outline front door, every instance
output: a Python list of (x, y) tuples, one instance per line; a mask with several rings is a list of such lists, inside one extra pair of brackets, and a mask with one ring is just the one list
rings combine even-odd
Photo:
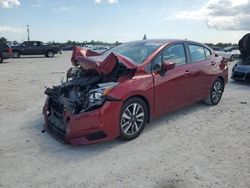
[[(154, 80), (155, 92), (155, 111), (156, 115), (160, 115), (166, 113), (174, 111), (177, 109), (187, 105), (190, 101), (191, 97), (192, 85), (192, 81), (189, 79), (192, 75), (191, 69), (191, 65), (187, 63), (186, 53), (185, 49), (184, 44), (180, 43), (179, 44), (175, 44), (167, 47), (153, 60), (152, 65), (152, 72)], [(161, 74), (161, 66), (163, 61), (170, 61), (175, 63), (176, 67), (172, 70), (168, 70), (165, 74)]]

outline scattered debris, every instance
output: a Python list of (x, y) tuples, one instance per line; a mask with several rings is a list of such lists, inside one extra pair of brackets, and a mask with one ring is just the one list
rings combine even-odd
[(247, 104), (247, 102), (245, 101), (241, 101), (240, 104)]

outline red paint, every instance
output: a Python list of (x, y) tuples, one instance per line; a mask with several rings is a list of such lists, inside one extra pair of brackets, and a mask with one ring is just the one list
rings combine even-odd
[[(137, 70), (133, 76), (127, 76), (123, 77), (118, 80), (119, 84), (109, 92), (108, 96), (121, 100), (119, 101), (106, 101), (103, 106), (96, 110), (82, 114), (76, 115), (65, 112), (65, 119), (69, 117), (70, 120), (67, 125), (67, 130), (65, 142), (76, 145), (80, 145), (94, 143), (106, 140), (111, 140), (119, 136), (119, 126), (120, 112), (122, 105), (128, 98), (136, 96), (142, 97), (146, 102), (150, 111), (150, 119), (151, 119), (170, 112), (175, 111), (183, 107), (205, 99), (209, 95), (210, 89), (215, 79), (219, 77), (223, 79), (225, 85), (228, 81), (228, 70), (227, 63), (222, 59), (212, 54), (211, 58), (206, 60), (194, 63), (189, 62), (183, 65), (177, 66), (171, 70), (168, 70), (164, 75), (160, 75), (159, 71), (153, 72), (148, 70), (152, 59), (164, 48), (176, 42), (180, 42), (187, 43), (188, 41), (165, 40), (167, 41), (154, 52), (140, 65), (136, 66), (124, 57), (120, 56), (116, 56), (120, 61), (125, 62), (130, 69), (136, 67)], [(88, 141), (85, 136), (85, 135), (102, 130), (107, 136), (106, 138), (93, 141)], [(46, 113), (47, 103), (45, 103), (44, 111), (45, 121), (46, 122), (47, 117)]]

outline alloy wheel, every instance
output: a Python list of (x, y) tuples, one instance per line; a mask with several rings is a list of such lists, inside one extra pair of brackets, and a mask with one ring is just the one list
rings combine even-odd
[(216, 81), (214, 84), (212, 92), (212, 97), (213, 103), (217, 103), (220, 99), (222, 95), (223, 89), (222, 83), (220, 81)]
[(47, 54), (48, 57), (53, 57), (54, 55), (55, 54), (51, 51), (50, 50)]
[(122, 115), (120, 125), (121, 125), (121, 129), (125, 135), (131, 136), (129, 135), (134, 135), (139, 132), (143, 125), (145, 118), (145, 113), (143, 107), (138, 103), (132, 103), (124, 110)]

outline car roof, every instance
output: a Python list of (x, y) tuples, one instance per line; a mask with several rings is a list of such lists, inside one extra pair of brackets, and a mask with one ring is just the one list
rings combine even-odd
[(170, 44), (168, 43), (181, 42), (187, 42), (196, 44), (200, 44), (206, 46), (208, 46), (204, 44), (199, 42), (189, 40), (183, 39), (150, 39), (148, 40), (140, 40), (128, 42), (129, 43), (135, 43), (139, 42), (137, 43), (144, 42), (155, 43), (159, 43), (163, 45)]

